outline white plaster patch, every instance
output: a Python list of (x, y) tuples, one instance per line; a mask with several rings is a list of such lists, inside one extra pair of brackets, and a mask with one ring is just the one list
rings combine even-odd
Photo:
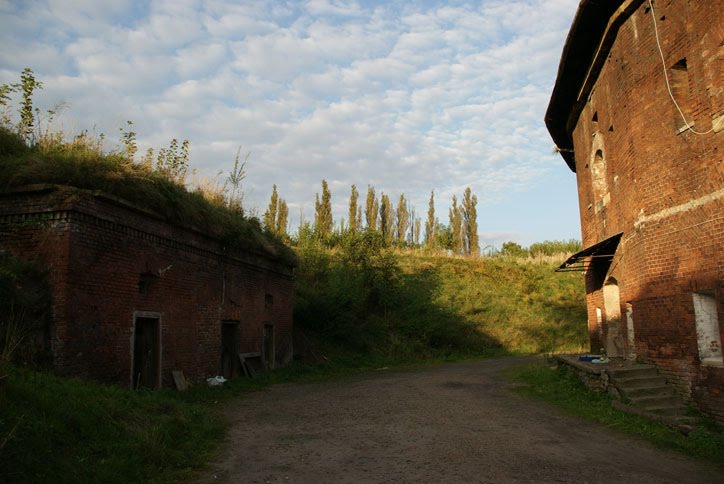
[(637, 229), (642, 225), (648, 222), (653, 222), (661, 220), (683, 212), (691, 210), (720, 199), (724, 198), (724, 188), (685, 203), (664, 209), (651, 215), (645, 215), (643, 209), (640, 210), (639, 215), (634, 223), (634, 228)]
[(693, 293), (693, 299), (696, 322), (696, 328), (700, 359), (703, 366), (711, 366), (724, 367), (724, 362), (722, 358), (722, 354), (721, 341), (717, 311), (716, 300), (712, 295), (701, 293)]

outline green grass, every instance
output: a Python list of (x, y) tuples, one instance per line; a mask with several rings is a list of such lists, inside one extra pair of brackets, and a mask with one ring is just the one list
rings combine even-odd
[(173, 223), (194, 228), (219, 239), (226, 245), (236, 249), (247, 250), (263, 254), (270, 258), (293, 264), (295, 260), (293, 252), (278, 238), (262, 230), (259, 220), (225, 206), (221, 193), (211, 199), (199, 191), (189, 191), (181, 184), (156, 171), (128, 160), (121, 152), (102, 153), (95, 141), (86, 136), (67, 142), (57, 139), (47, 143), (28, 147), (16, 135), (0, 126), (0, 191), (14, 189), (33, 184), (55, 184), (102, 192), (113, 195), (145, 209), (155, 212)]
[(45, 373), (10, 366), (0, 390), (0, 482), (175, 482), (189, 477), (204, 464), (223, 434), (223, 422), (211, 410), (210, 406), (180, 400), (171, 392), (133, 392), (114, 387), (58, 377)]
[(587, 333), (584, 284), (580, 275), (554, 274), (555, 263), (523, 263), (507, 258), (456, 258), (426, 255), (412, 251), (392, 253), (383, 248), (376, 252), (359, 254), (353, 245), (353, 249), (342, 247), (332, 251), (315, 246), (300, 248), (295, 299), (295, 325), (312, 338), (311, 349), (319, 346), (325, 349), (307, 352), (303, 341), (294, 345), (303, 356), (313, 353), (335, 359), (345, 355), (360, 355), (383, 358), (393, 362), (469, 358), (505, 354), (536, 354), (544, 352), (582, 351), (587, 345)]
[[(534, 354), (546, 352), (564, 352), (581, 351), (588, 346), (584, 284), (580, 274), (555, 273), (556, 262), (524, 263), (508, 258), (489, 258), (469, 259), (422, 255), (413, 252), (401, 255), (400, 263), (406, 276), (406, 286), (416, 292), (419, 300), (447, 310), (512, 354)], [(428, 288), (421, 294), (420, 288)], [(414, 307), (410, 313), (418, 312)]]
[(588, 389), (573, 375), (562, 370), (557, 370), (545, 364), (536, 364), (518, 368), (509, 375), (515, 380), (526, 385), (516, 388), (520, 393), (549, 402), (569, 413), (601, 424), (613, 429), (642, 438), (661, 448), (670, 449), (718, 465), (724, 470), (724, 429), (703, 418), (703, 425), (689, 434), (685, 435), (662, 424), (615, 409), (611, 405), (611, 397), (603, 392), (595, 392)]

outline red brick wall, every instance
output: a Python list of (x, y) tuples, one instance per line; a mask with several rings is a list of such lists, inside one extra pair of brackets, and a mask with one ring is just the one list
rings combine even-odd
[[(724, 135), (719, 128), (703, 136), (678, 129), (684, 124), (668, 95), (648, 4), (644, 2), (622, 26), (573, 132), (584, 248), (620, 232), (624, 233), (608, 273), (618, 281), (622, 315), (628, 302), (632, 305), (637, 355), (656, 363), (684, 394), (691, 397), (702, 409), (724, 421), (724, 368), (700, 366), (692, 297), (692, 292), (713, 292), (717, 300), (720, 332), (724, 335), (724, 169), (722, 154)], [(676, 92), (679, 102), (689, 109), (696, 130), (704, 132), (721, 122), (724, 111), (724, 77), (722, 71), (721, 27), (724, 23), (724, 1), (694, 2), (673, 0), (654, 3), (663, 53), (668, 67), (686, 57), (688, 86)], [(588, 302), (593, 351), (598, 349), (595, 306), (603, 308), (601, 289), (589, 287)], [(593, 186), (595, 151), (602, 150), (605, 162), (605, 190), (596, 193)], [(621, 334), (626, 335), (625, 316), (621, 324)]]
[[(44, 259), (49, 265), (53, 290), (52, 345), (55, 367), (59, 373), (87, 377), (101, 381), (130, 386), (134, 316), (138, 312), (154, 313), (160, 318), (161, 374), (163, 386), (172, 386), (171, 370), (180, 370), (193, 382), (221, 373), (221, 320), (237, 320), (240, 328), (239, 351), (261, 352), (263, 322), (274, 323), (276, 362), (283, 365), (291, 359), (293, 286), (292, 269), (262, 256), (246, 253), (226, 253), (218, 242), (197, 232), (169, 224), (155, 216), (108, 197), (96, 196), (71, 189), (19, 193), (0, 197), (0, 222), (5, 222), (0, 235), (3, 247), (22, 257)], [(43, 213), (54, 219), (48, 224), (17, 223), (21, 218), (32, 219)], [(142, 275), (150, 281), (143, 291), (139, 285)], [(272, 305), (265, 303), (269, 295), (273, 301)]]

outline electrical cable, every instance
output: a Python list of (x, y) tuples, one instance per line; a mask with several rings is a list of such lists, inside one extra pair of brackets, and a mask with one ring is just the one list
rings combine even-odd
[(697, 132), (688, 122), (685, 116), (674, 97), (670, 85), (667, 72), (666, 63), (660, 42), (657, 24), (652, 0), (648, 0), (649, 5), (653, 21), (655, 36), (658, 49), (662, 62), (664, 73), (664, 77), (669, 95), (677, 110), (681, 116), (688, 130), (697, 135), (705, 135), (710, 133), (713, 131), (714, 127), (705, 132)]

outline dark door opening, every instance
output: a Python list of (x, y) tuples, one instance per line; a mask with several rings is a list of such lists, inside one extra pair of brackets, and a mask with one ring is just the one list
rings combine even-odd
[(234, 378), (240, 374), (240, 364), (238, 356), (239, 352), (239, 323), (236, 321), (223, 321), (221, 329), (221, 345), (222, 343), (221, 359), (222, 375), (227, 379)]
[(145, 388), (156, 389), (159, 385), (159, 359), (160, 349), (159, 318), (138, 317), (135, 319), (134, 338), (134, 345), (132, 379), (132, 389)]
[(265, 323), (263, 329), (263, 336), (262, 357), (264, 366), (267, 370), (275, 368), (275, 359), (274, 336), (274, 325), (270, 323)]

